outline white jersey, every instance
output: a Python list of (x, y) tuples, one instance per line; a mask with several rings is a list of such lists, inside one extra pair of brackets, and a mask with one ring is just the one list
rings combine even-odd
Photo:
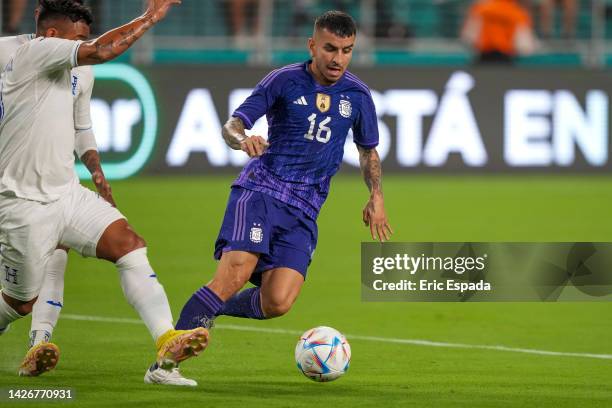
[[(72, 82), (77, 84), (74, 96), (74, 113), (75, 131), (77, 131), (77, 153), (79, 157), (87, 150), (97, 150), (97, 146), (93, 135), (91, 115), (91, 97), (95, 79), (92, 66), (80, 66), (72, 69)], [(11, 57), (20, 46), (34, 39), (35, 34), (26, 34), (17, 36), (3, 37), (0, 38), (0, 74), (9, 62)]]
[[(73, 77), (72, 81), (77, 84), (75, 95), (74, 110), (75, 108), (75, 130), (88, 130), (92, 128), (92, 123), (90, 113), (90, 101), (94, 83), (94, 76), (92, 66), (81, 66), (73, 69), (72, 72)], [(16, 36), (4, 37), (0, 38), (0, 74), (9, 62), (11, 57), (19, 47), (35, 38), (35, 34), (25, 34)]]
[(4, 71), (4, 69), (9, 62), (11, 57), (20, 46), (34, 39), (36, 35), (32, 34), (24, 34), (26, 35), (21, 35), (5, 37), (0, 38), (0, 72)]
[(54, 38), (39, 37), (21, 45), (14, 53), (5, 67), (0, 85), (0, 194), (7, 194), (26, 199), (43, 202), (54, 202), (78, 180), (74, 169), (75, 127), (75, 113), (74, 100), (77, 92), (78, 82), (71, 71), (77, 64), (77, 51), (81, 42)]

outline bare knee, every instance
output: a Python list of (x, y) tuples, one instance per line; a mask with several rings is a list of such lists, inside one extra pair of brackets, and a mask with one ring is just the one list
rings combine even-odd
[(262, 309), (266, 318), (270, 318), (279, 317), (284, 315), (289, 312), (293, 304), (293, 300), (288, 296), (270, 296), (268, 297), (262, 297)]
[(130, 230), (131, 234), (127, 234), (117, 243), (117, 247), (116, 249), (118, 258), (119, 258), (135, 250), (146, 247), (146, 243), (144, 239), (134, 232)]
[(146, 247), (146, 241), (141, 237), (129, 226), (125, 220), (120, 220), (107, 228), (99, 242), (97, 248), (97, 257), (115, 262), (124, 256), (135, 250)]
[(20, 305), (15, 308), (16, 312), (23, 316), (29, 315), (32, 312), (35, 301), (29, 301), (31, 302), (24, 303)]
[(140, 236), (135, 233), (130, 231), (130, 233), (126, 234), (121, 237), (116, 241), (114, 243), (110, 249), (111, 253), (110, 258), (111, 261), (115, 262), (124, 256), (135, 250), (146, 247), (146, 242)]
[(240, 272), (253, 266), (251, 259), (248, 255), (251, 254), (241, 254), (239, 255), (234, 255), (229, 257), (226, 263), (226, 267), (233, 272)]
[(216, 293), (224, 302), (232, 296), (246, 284), (252, 273), (258, 260), (258, 255), (246, 252), (240, 252), (236, 251), (223, 254), (214, 278), (207, 286)]
[(223, 279), (227, 285), (238, 290), (247, 282), (252, 272), (253, 264), (250, 262), (248, 257), (240, 255), (235, 257), (235, 255), (230, 257), (224, 264), (226, 271), (223, 275)]
[(3, 298), (9, 306), (15, 310), (19, 315), (24, 316), (29, 315), (32, 311), (35, 303), (37, 299), (37, 297), (31, 300), (27, 301), (23, 301), (12, 298), (7, 296), (6, 294), (2, 293)]
[(266, 318), (270, 318), (282, 316), (289, 312), (300, 292), (301, 287), (304, 281), (303, 277), (298, 271), (287, 268), (277, 268), (263, 273), (261, 289), (261, 300), (262, 310)]

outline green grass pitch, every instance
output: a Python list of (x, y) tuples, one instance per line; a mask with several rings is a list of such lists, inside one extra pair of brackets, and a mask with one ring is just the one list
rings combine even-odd
[[(368, 240), (368, 231), (361, 223), (361, 210), (367, 199), (366, 188), (358, 177), (338, 176), (319, 220), (319, 243), (306, 285), (292, 311), (281, 319), (259, 322), (228, 318), (219, 319), (209, 349), (200, 357), (182, 365), (184, 374), (200, 381), (195, 390), (144, 385), (142, 376), (154, 357), (154, 346), (143, 324), (75, 320), (72, 315), (135, 319), (136, 315), (124, 300), (113, 265), (71, 254), (66, 277), (65, 307), (53, 339), (63, 351), (57, 370), (37, 378), (18, 378), (15, 372), (26, 350), (29, 318), (18, 322), (0, 340), (0, 388), (72, 388), (77, 399), (70, 406), (191, 407), (310, 407), (314, 406), (515, 407), (612, 407), (612, 360), (577, 357), (536, 355), (490, 350), (422, 346), (352, 339), (352, 335), (524, 348), (564, 352), (612, 354), (612, 303), (477, 303), (472, 304), (392, 303), (364, 303), (360, 301), (359, 242)], [(612, 241), (612, 177), (473, 177), (387, 176), (384, 181), (387, 210), (398, 241)], [(215, 267), (211, 254), (225, 206), (231, 176), (211, 178), (139, 178), (113, 184), (116, 201), (138, 232), (148, 240), (150, 259), (168, 293), (175, 317), (190, 294), (211, 277)], [(330, 325), (346, 333), (354, 353), (350, 371), (337, 382), (322, 384), (310, 382), (297, 371), (293, 358), (296, 335), (261, 331), (247, 331), (225, 326), (242, 325), (251, 328), (302, 331), (318, 325)]]

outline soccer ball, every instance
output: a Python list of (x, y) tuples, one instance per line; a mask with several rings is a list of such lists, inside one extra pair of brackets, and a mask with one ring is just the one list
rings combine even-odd
[(314, 381), (321, 382), (333, 381), (341, 376), (348, 370), (351, 356), (351, 351), (350, 346), (345, 337), (338, 331), (330, 327), (322, 326), (307, 330), (300, 338), (296, 346), (295, 353), (295, 357), (298, 369), (308, 378)]

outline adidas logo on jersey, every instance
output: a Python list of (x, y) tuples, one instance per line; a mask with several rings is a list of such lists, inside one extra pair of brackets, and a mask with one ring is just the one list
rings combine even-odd
[(308, 105), (308, 103), (305, 97), (303, 95), (292, 103), (299, 105)]

